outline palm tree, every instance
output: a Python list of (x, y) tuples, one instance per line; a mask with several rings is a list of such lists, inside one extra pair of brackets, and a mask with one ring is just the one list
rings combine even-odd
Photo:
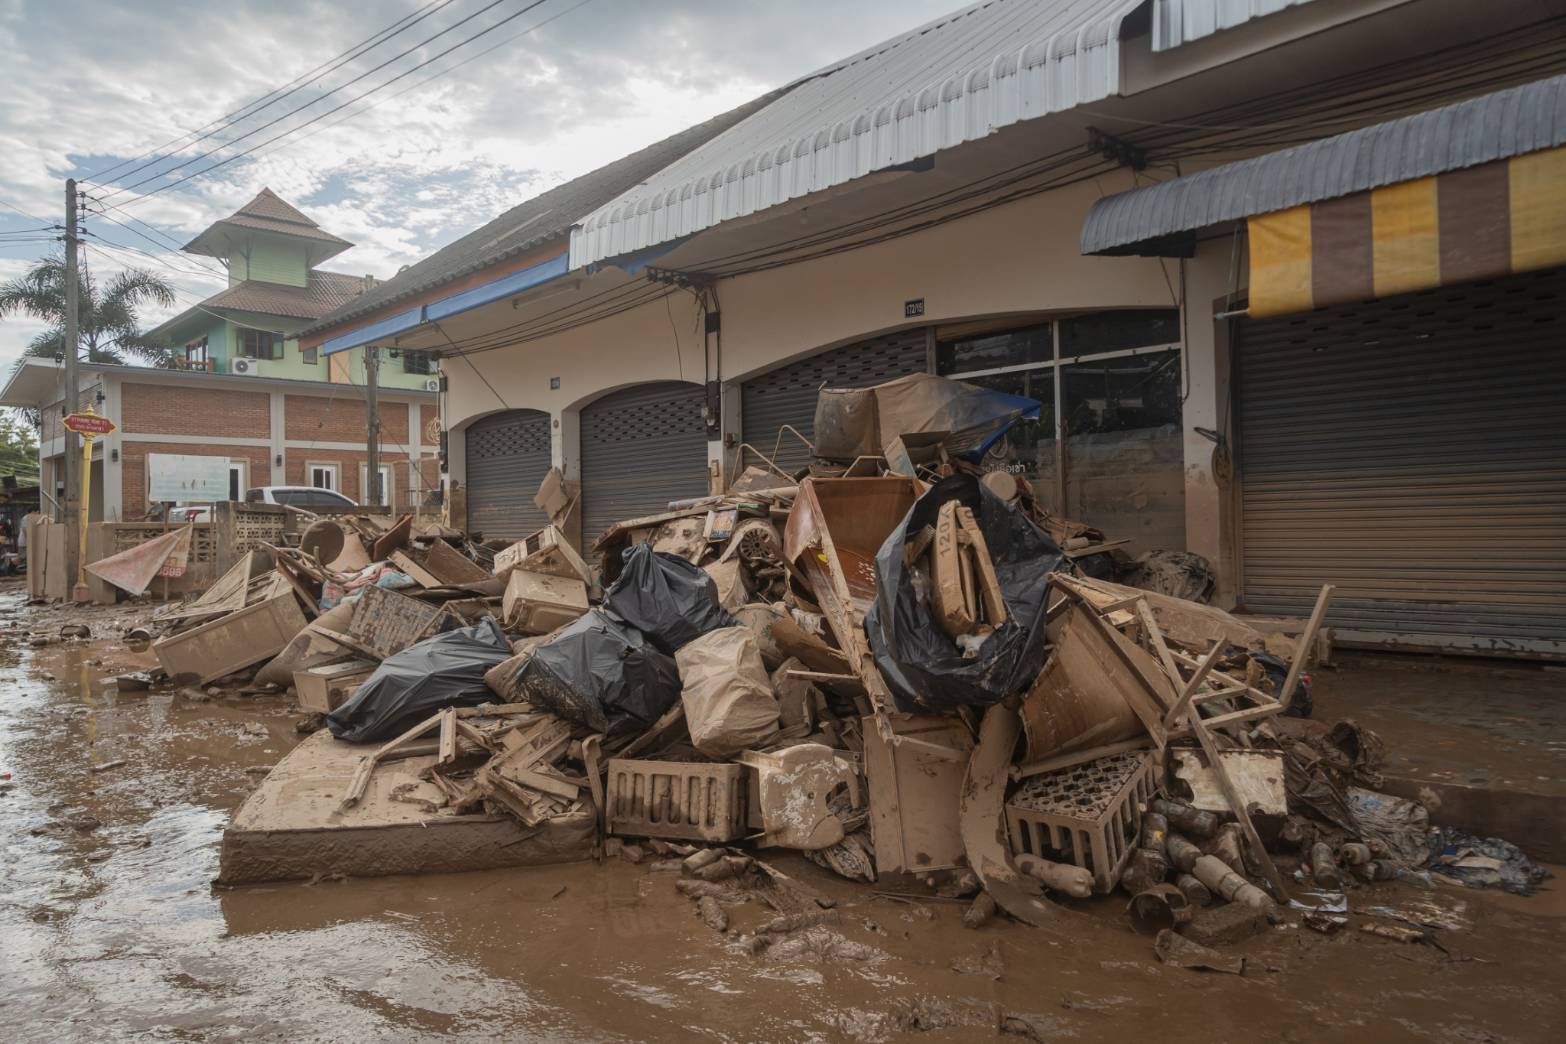
[[(137, 308), (149, 304), (167, 307), (175, 305), (174, 288), (158, 275), (142, 269), (122, 269), (100, 288), (84, 265), (78, 278), (78, 334), (81, 358), (88, 362), (124, 363), (127, 356), (152, 365), (167, 365), (173, 356), (168, 348), (148, 340), (141, 331)], [(24, 275), (0, 285), (0, 320), (13, 313), (26, 314), (49, 324), (48, 328), (27, 344), (24, 356), (63, 358), (65, 311), (65, 261), (60, 255), (40, 260)]]

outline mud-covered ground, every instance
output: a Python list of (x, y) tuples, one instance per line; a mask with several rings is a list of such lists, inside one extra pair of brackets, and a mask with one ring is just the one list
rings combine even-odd
[[(1527, 899), (1463, 890), (1381, 885), (1352, 893), (1355, 910), (1384, 907), (1439, 924), (1435, 945), (1390, 943), (1352, 930), (1328, 937), (1288, 925), (1234, 948), (1248, 958), (1244, 977), (1167, 968), (1126, 924), (1120, 898), (1084, 904), (1054, 932), (999, 921), (975, 932), (960, 927), (961, 904), (878, 895), (787, 856), (781, 866), (838, 898), (853, 956), (752, 957), (733, 939), (771, 915), (759, 907), (738, 908), (728, 937), (704, 927), (669, 875), (621, 862), (474, 874), (213, 889), (220, 833), (231, 811), (298, 738), (286, 699), (119, 693), (97, 681), (145, 659), (114, 640), (31, 647), (27, 632), (56, 633), (67, 614), (23, 607), (17, 592), (0, 593), (0, 776), (0, 962), (0, 1020), (8, 1040), (507, 1040), (1003, 1040), (998, 1024), (1036, 1039), (1208, 1041), (1557, 1041), (1566, 1022), (1566, 884)], [(93, 618), (98, 635), (130, 616), (109, 611)]]

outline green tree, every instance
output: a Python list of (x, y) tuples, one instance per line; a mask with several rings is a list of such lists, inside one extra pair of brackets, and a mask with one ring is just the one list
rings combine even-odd
[(36, 483), (39, 474), (37, 441), (31, 428), (11, 417), (0, 416), (0, 475), (14, 475), (22, 485)]
[[(78, 338), (83, 361), (122, 364), (128, 357), (153, 365), (167, 365), (173, 355), (167, 347), (150, 341), (141, 330), (138, 309), (147, 305), (170, 307), (175, 304), (174, 288), (160, 276), (142, 269), (123, 269), (100, 285), (83, 265), (78, 282)], [(0, 319), (15, 314), (24, 314), (47, 323), (49, 327), (29, 342), (23, 355), (43, 358), (63, 356), (66, 303), (64, 258), (58, 255), (40, 260), (24, 275), (0, 285)]]

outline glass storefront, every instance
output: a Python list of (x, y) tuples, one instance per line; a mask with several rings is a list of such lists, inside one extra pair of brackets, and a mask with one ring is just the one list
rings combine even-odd
[(999, 332), (989, 331), (937, 341), (936, 373), (1039, 400), (1041, 418), (1015, 426), (987, 457), (989, 467), (1013, 469), (1027, 478), (1037, 494), (1058, 513), (1103, 529), (1110, 539), (1130, 538), (1129, 552), (1184, 547), (1183, 454), (1181, 428), (1181, 364), (1178, 310), (1169, 309), (1101, 312)]

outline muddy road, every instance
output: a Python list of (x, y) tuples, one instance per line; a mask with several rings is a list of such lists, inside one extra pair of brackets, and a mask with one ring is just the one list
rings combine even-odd
[(1566, 918), (1561, 882), (1531, 899), (1393, 884), (1353, 892), (1355, 907), (1385, 906), (1444, 923), (1439, 948), (1281, 927), (1235, 948), (1249, 959), (1244, 978), (1164, 967), (1126, 923), (1118, 898), (1083, 905), (1054, 932), (997, 922), (977, 932), (960, 928), (962, 905), (874, 894), (793, 858), (780, 860), (788, 870), (838, 897), (855, 959), (809, 953), (757, 959), (732, 938), (771, 916), (758, 906), (737, 908), (729, 937), (704, 927), (668, 875), (620, 862), (530, 870), (215, 890), (219, 837), (230, 812), (298, 738), (286, 699), (207, 699), (105, 690), (98, 679), (141, 662), (137, 653), (110, 640), (31, 647), (26, 634), (57, 632), (63, 614), (22, 607), (20, 594), (6, 593), (0, 605), (0, 781), (0, 1016), (10, 1040), (471, 1040), (968, 1041), (977, 1039), (1231, 1041), (1540, 1041), (1557, 1039), (1566, 1016)]

